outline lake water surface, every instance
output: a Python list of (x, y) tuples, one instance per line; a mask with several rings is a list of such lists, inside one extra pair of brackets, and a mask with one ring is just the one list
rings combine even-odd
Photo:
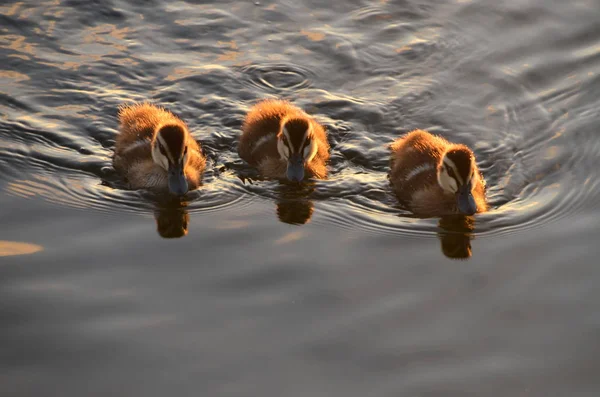
[[(597, 0), (319, 1), (192, 1), (33, 0), (0, 4), (0, 396), (387, 396), (391, 397), (540, 396), (600, 396), (600, 133), (600, 4)], [(471, 219), (416, 219), (398, 205), (388, 185), (389, 142), (417, 127), (472, 146), (487, 182), (491, 211)], [(187, 122), (209, 159), (203, 186), (179, 205), (141, 191), (126, 191), (111, 165), (119, 104), (148, 100), (171, 109)], [(257, 99), (283, 97), (306, 109), (327, 127), (332, 150), (330, 179), (294, 187), (260, 179), (236, 154), (243, 115)]]

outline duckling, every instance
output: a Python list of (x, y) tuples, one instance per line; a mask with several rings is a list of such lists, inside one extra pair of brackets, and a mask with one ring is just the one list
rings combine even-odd
[(400, 138), (391, 144), (391, 170), (389, 176), (390, 181), (397, 196), (413, 213), (423, 216), (438, 216), (454, 214), (472, 215), (477, 212), (483, 212), (487, 210), (487, 206), (485, 194), (485, 181), (476, 164), (473, 152), (465, 145), (451, 143), (444, 139), (422, 130), (415, 130)]
[(271, 100), (267, 99), (258, 103), (251, 108), (244, 121), (238, 148), (238, 152), (241, 158), (251, 165), (257, 167), (260, 173), (265, 177), (300, 182), (306, 177), (312, 177), (323, 180), (327, 175), (326, 164), (329, 158), (329, 146), (324, 128), (309, 115), (299, 108), (284, 100)]
[(179, 196), (185, 195), (190, 190), (196, 189), (200, 184), (206, 161), (197, 142), (193, 138), (184, 122), (168, 110), (146, 103), (120, 106), (118, 115), (120, 132), (116, 139), (115, 151), (113, 161), (114, 168), (125, 177), (131, 189), (140, 189), (144, 188), (162, 192), (167, 192)]

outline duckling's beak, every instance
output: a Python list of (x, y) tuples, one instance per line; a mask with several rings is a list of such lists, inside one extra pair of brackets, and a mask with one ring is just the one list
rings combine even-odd
[(168, 176), (168, 186), (171, 193), (178, 196), (182, 196), (186, 194), (188, 190), (188, 184), (183, 170), (183, 166), (180, 164), (174, 165), (169, 163)]
[(461, 186), (456, 194), (457, 198), (457, 202), (458, 208), (461, 213), (465, 215), (474, 215), (477, 211), (477, 207), (474, 198), (472, 194), (472, 184), (470, 180), (469, 182)]
[(300, 154), (294, 154), (289, 157), (288, 161), (287, 170), (287, 177), (290, 181), (299, 182), (303, 181), (304, 175), (304, 160)]

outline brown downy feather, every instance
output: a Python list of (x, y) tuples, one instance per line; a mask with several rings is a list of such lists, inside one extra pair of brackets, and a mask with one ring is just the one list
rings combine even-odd
[[(458, 213), (456, 206), (456, 198), (454, 194), (449, 194), (442, 189), (438, 182), (437, 175), (439, 165), (445, 153), (450, 151), (453, 160), (459, 169), (465, 169), (465, 163), (474, 157), (471, 150), (466, 145), (453, 144), (442, 138), (422, 130), (415, 130), (400, 138), (390, 145), (391, 154), (389, 179), (395, 193), (400, 201), (410, 210), (414, 213), (421, 216), (438, 216)], [(476, 183), (472, 192), (477, 206), (477, 212), (485, 212), (487, 208), (485, 193), (485, 180), (475, 164)], [(465, 180), (467, 175), (461, 175)]]
[(136, 104), (120, 106), (118, 115), (119, 123), (119, 133), (116, 138), (113, 166), (126, 180), (129, 188), (134, 189), (150, 189), (160, 191), (168, 191), (167, 171), (152, 160), (152, 147), (159, 129), (171, 153), (178, 157), (187, 143), (188, 149), (188, 160), (184, 169), (190, 191), (199, 187), (206, 162), (199, 145), (191, 136), (185, 123), (171, 112), (160, 107), (147, 103)]
[(316, 178), (323, 179), (327, 177), (327, 169), (326, 164), (329, 159), (329, 146), (324, 128), (309, 115), (299, 108), (286, 101), (266, 99), (253, 106), (247, 114), (242, 127), (242, 133), (238, 147), (238, 152), (241, 158), (251, 165), (257, 167), (262, 176), (269, 178), (282, 179), (286, 178), (287, 162), (281, 158), (277, 148), (277, 139), (281, 132), (282, 121), (289, 120), (290, 129), (300, 128), (310, 123), (312, 127), (312, 137), (317, 143), (317, 155), (304, 167), (307, 175)]

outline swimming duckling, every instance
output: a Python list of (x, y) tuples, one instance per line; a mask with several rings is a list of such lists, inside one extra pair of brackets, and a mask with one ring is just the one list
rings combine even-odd
[(467, 146), (459, 144), (453, 144), (442, 138), (421, 130), (415, 130), (396, 140), (390, 147), (392, 152), (391, 161), (390, 181), (397, 196), (413, 213), (423, 216), (439, 216), (459, 213), (469, 215), (487, 210), (487, 206), (485, 194), (485, 181), (476, 164), (474, 154)]
[(159, 191), (169, 192), (175, 195), (181, 196), (198, 187), (205, 167), (205, 158), (202, 154), (198, 143), (194, 140), (183, 121), (169, 111), (151, 104), (143, 103), (126, 106), (120, 106), (118, 115), (120, 132), (116, 139), (115, 152), (113, 160), (114, 168), (125, 177), (131, 189), (139, 189), (144, 188)]
[(324, 128), (309, 115), (299, 108), (286, 101), (280, 100), (263, 100), (252, 107), (245, 118), (238, 148), (238, 152), (241, 158), (251, 165), (257, 167), (262, 176), (269, 178), (286, 179), (300, 183), (305, 177), (324, 179), (327, 175), (326, 163), (329, 158), (329, 146)]

